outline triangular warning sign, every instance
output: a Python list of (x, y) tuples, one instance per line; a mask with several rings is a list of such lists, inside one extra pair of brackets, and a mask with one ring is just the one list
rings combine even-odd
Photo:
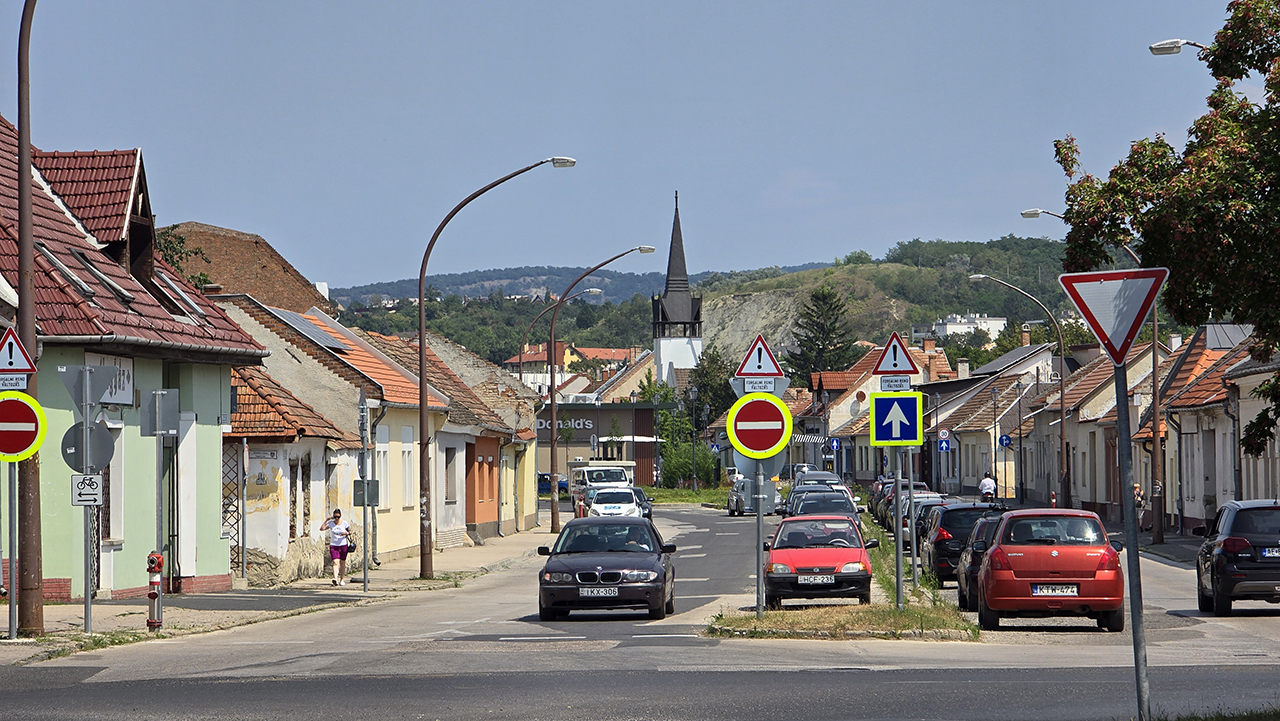
[(14, 328), (10, 326), (0, 338), (0, 373), (36, 373), (37, 369), (34, 363), (21, 343)]
[(736, 377), (783, 377), (784, 373), (764, 339), (762, 335), (758, 335), (749, 348), (735, 374)]
[(1116, 365), (1122, 364), (1168, 275), (1168, 268), (1145, 268), (1145, 269), (1064, 274), (1059, 276), (1059, 281), (1074, 305)]
[(893, 332), (873, 370), (873, 375), (920, 374), (919, 369), (912, 358), (905, 344), (895, 331)]

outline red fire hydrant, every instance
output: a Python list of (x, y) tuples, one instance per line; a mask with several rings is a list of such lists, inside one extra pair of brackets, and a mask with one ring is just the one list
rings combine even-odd
[(155, 631), (160, 630), (162, 623), (162, 590), (161, 583), (164, 559), (161, 552), (153, 552), (147, 556), (147, 569), (149, 576), (149, 611), (147, 623), (148, 630)]

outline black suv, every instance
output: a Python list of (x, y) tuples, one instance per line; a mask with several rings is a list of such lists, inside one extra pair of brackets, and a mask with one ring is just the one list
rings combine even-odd
[(926, 526), (921, 534), (921, 563), (933, 572), (940, 583), (956, 579), (956, 570), (967, 538), (973, 527), (993, 506), (988, 503), (950, 503), (933, 509)]
[(1234, 600), (1262, 600), (1272, 603), (1280, 603), (1280, 501), (1275, 500), (1230, 501), (1219, 509), (1211, 526), (1193, 528), (1193, 534), (1205, 538), (1197, 556), (1197, 594), (1199, 610), (1219, 616), (1230, 616)]

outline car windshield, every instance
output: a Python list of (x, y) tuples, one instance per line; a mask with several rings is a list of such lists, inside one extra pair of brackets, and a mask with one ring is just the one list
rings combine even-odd
[(587, 476), (588, 482), (593, 484), (627, 482), (628, 480), (623, 469), (595, 469), (587, 471)]
[(804, 499), (799, 507), (799, 514), (851, 513), (854, 509), (846, 496), (838, 496), (831, 496), (808, 498)]
[(597, 492), (593, 502), (599, 504), (628, 504), (635, 503), (636, 499), (634, 493), (629, 491), (604, 491)]
[(957, 536), (962, 533), (966, 534), (985, 513), (985, 509), (979, 508), (975, 509), (955, 509), (944, 512), (939, 525), (953, 535)]
[(1013, 519), (1007, 526), (1002, 537), (1001, 544), (1016, 545), (1102, 545), (1107, 542), (1098, 522), (1092, 518), (1073, 516), (1032, 516)]
[(861, 537), (852, 521), (832, 519), (816, 519), (812, 520), (799, 519), (786, 521), (780, 526), (777, 537), (776, 549), (818, 547), (852, 547), (857, 548), (862, 546)]
[(656, 540), (650, 530), (645, 525), (629, 524), (588, 524), (567, 526), (558, 539), (552, 553), (557, 554), (589, 553), (596, 552), (637, 552), (652, 553), (658, 547)]
[(1267, 508), (1258, 508), (1242, 509), (1237, 512), (1233, 521), (1231, 531), (1232, 533), (1253, 534), (1280, 534), (1280, 508), (1271, 507)]

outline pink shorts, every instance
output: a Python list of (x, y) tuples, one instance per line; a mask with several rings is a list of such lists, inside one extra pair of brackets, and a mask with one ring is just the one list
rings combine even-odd
[(344, 545), (338, 546), (330, 545), (330, 555), (332, 560), (346, 560), (348, 555), (349, 545)]

